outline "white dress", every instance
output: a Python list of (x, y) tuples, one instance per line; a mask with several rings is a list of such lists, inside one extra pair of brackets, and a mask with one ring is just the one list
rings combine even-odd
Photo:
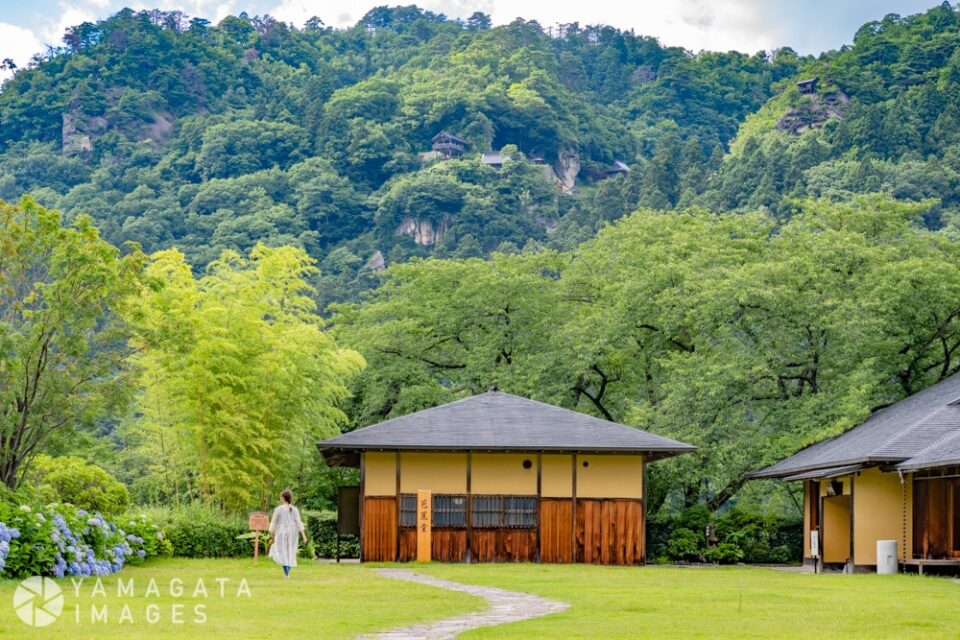
[(297, 567), (297, 553), (299, 537), (304, 528), (298, 508), (284, 504), (275, 508), (270, 525), (269, 531), (273, 536), (273, 542), (268, 553), (269, 557), (282, 566)]

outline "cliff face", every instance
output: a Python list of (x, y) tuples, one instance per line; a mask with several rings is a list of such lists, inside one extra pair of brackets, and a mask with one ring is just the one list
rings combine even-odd
[(580, 171), (581, 166), (578, 154), (576, 150), (568, 150), (561, 153), (557, 164), (554, 168), (555, 173), (558, 181), (558, 185), (564, 192), (569, 193), (573, 191), (576, 185), (576, 179)]
[(395, 230), (396, 235), (412, 237), (416, 244), (423, 246), (433, 246), (443, 238), (448, 229), (451, 218), (448, 214), (444, 214), (443, 218), (438, 223), (429, 218), (411, 217), (405, 217), (398, 225)]
[(799, 135), (806, 131), (823, 126), (826, 122), (832, 119), (841, 120), (850, 101), (849, 97), (841, 91), (832, 93), (811, 95), (800, 105), (787, 111), (777, 123), (777, 129), (795, 135)]
[(85, 116), (75, 109), (62, 114), (61, 144), (63, 156), (73, 156), (92, 152), (97, 138), (109, 131), (118, 129), (123, 132), (132, 133), (132, 137), (139, 142), (149, 141), (158, 146), (174, 132), (174, 116), (168, 112), (154, 112), (150, 121), (126, 121), (116, 122), (102, 116)]

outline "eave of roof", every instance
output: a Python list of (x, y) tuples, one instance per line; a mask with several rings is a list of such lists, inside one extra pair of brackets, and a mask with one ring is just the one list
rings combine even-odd
[(852, 474), (862, 469), (864, 465), (858, 464), (816, 470), (785, 477), (784, 480), (789, 482), (806, 480), (811, 479), (825, 479), (838, 477)]
[(904, 458), (895, 458), (871, 456), (846, 460), (834, 461), (824, 464), (811, 465), (780, 470), (772, 470), (772, 466), (762, 470), (748, 474), (749, 479), (780, 478), (792, 480), (795, 475), (802, 474), (806, 475), (811, 472), (825, 472), (837, 468), (851, 466), (861, 466), (871, 464), (891, 464), (901, 462)]
[(413, 451), (595, 453), (641, 454), (654, 459), (696, 451), (694, 446), (631, 427), (607, 421), (579, 412), (496, 391), (492, 391), (395, 418), (318, 443), (318, 447), (325, 455), (367, 451)]

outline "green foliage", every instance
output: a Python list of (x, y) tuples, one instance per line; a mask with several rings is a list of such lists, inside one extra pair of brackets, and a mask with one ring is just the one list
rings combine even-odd
[[(676, 513), (657, 513), (649, 520), (647, 541), (651, 556), (670, 561), (697, 562), (701, 561), (722, 564), (740, 563), (785, 564), (799, 561), (802, 547), (802, 525), (798, 516), (785, 516), (736, 506), (722, 513), (712, 514), (701, 505)], [(708, 546), (706, 530), (709, 525), (716, 540)]]
[(951, 348), (960, 342), (957, 303), (960, 298), (960, 248), (942, 234), (925, 231), (919, 221), (927, 206), (871, 196), (849, 204), (815, 201), (797, 202), (791, 221), (781, 225), (766, 213), (719, 216), (698, 210), (668, 215), (641, 211), (606, 229), (571, 253), (497, 254), (492, 260), (424, 261), (390, 267), (384, 284), (362, 304), (336, 306), (333, 323), (337, 339), (361, 351), (371, 366), (357, 378), (349, 410), (357, 427), (485, 390), (495, 381), (504, 390), (632, 425), (698, 445), (698, 452), (652, 466), (648, 487), (649, 509), (682, 509), (701, 502), (714, 512), (740, 491), (748, 472), (861, 422), (875, 406), (883, 406), (960, 370)]
[(115, 515), (123, 512), (129, 504), (129, 493), (126, 487), (102, 468), (72, 456), (53, 457), (46, 455), (39, 455), (33, 461), (27, 479), (36, 489), (44, 501), (69, 503), (78, 508), (88, 511), (97, 511), (110, 515)]
[[(305, 524), (310, 542), (313, 544), (317, 558), (336, 558), (337, 548), (336, 540), (337, 516), (336, 511), (309, 511), (305, 514)], [(340, 558), (360, 558), (360, 546), (358, 537), (351, 535), (341, 535)]]
[(744, 559), (745, 553), (741, 548), (734, 544), (729, 542), (721, 542), (715, 546), (707, 549), (704, 555), (704, 561), (720, 564), (733, 564), (739, 562)]
[(165, 482), (167, 500), (196, 497), (236, 510), (264, 503), (277, 487), (287, 486), (295, 460), (309, 453), (317, 439), (332, 435), (346, 418), (338, 406), (348, 393), (344, 382), (365, 364), (356, 352), (339, 348), (325, 331), (315, 308), (307, 278), (317, 271), (305, 252), (289, 247), (274, 249), (258, 245), (247, 259), (228, 251), (208, 268), (207, 275), (198, 282), (178, 251), (155, 253), (145, 273), (152, 283), (143, 289), (135, 342), (143, 390), (138, 396), (138, 415), (126, 431), (132, 443), (152, 456), (151, 472)]
[(29, 492), (7, 493), (0, 502), (0, 575), (16, 578), (40, 575), (62, 578), (66, 576), (104, 576), (118, 571), (128, 564), (140, 564), (148, 559), (170, 556), (170, 547), (159, 528), (143, 515), (129, 517), (127, 521), (114, 522), (106, 520), (98, 513), (91, 513), (67, 504), (40, 505)]
[(699, 560), (701, 557), (701, 551), (702, 547), (701, 542), (703, 535), (684, 527), (681, 527), (674, 530), (668, 542), (666, 550), (667, 554), (671, 559), (689, 561)]
[(198, 505), (150, 511), (164, 532), (165, 538), (172, 547), (172, 555), (176, 557), (197, 558), (252, 557), (252, 546), (245, 540), (237, 537), (248, 532), (246, 518)]
[(13, 489), (20, 482), (23, 463), (58, 432), (90, 427), (124, 407), (130, 389), (123, 341), (128, 332), (121, 316), (129, 310), (129, 302), (138, 285), (145, 257), (133, 247), (123, 255), (100, 237), (90, 218), (82, 215), (72, 226), (63, 226), (60, 215), (24, 198), (17, 206), (0, 202), (0, 403), (5, 409), (0, 415), (0, 482)]
[[(808, 63), (795, 78), (819, 76), (818, 96), (800, 96), (792, 82), (781, 83), (780, 94), (747, 119), (731, 146), (731, 155), (697, 201), (713, 208), (734, 209), (767, 206), (783, 218), (791, 214), (790, 198), (809, 196), (849, 199), (851, 194), (883, 192), (900, 199), (938, 198), (941, 205), (929, 213), (926, 223), (933, 229), (952, 222), (960, 205), (958, 102), (960, 95), (960, 60), (956, 53), (960, 38), (960, 12), (946, 2), (923, 13), (907, 17), (891, 14), (860, 27), (852, 45)], [(784, 114), (797, 116), (816, 126), (796, 137), (775, 129)], [(823, 102), (838, 96), (850, 101), (829, 117), (823, 113)]]
[[(596, 226), (633, 210), (640, 201), (653, 206), (674, 206), (683, 192), (699, 192), (703, 174), (689, 171), (698, 162), (670, 156), (678, 141), (695, 140), (705, 158), (722, 149), (744, 117), (773, 93), (773, 83), (797, 70), (796, 55), (692, 54), (613, 27), (564, 25), (559, 35), (523, 19), (494, 29), (481, 13), (459, 22), (413, 7), (373, 8), (353, 29), (325, 29), (317, 20), (295, 29), (268, 17), (228, 17), (216, 25), (175, 12), (124, 10), (106, 20), (70, 28), (62, 43), (10, 78), (0, 96), (4, 125), (0, 143), (0, 198), (16, 199), (26, 192), (72, 217), (88, 212), (110, 242), (138, 241), (148, 252), (177, 247), (199, 271), (228, 249), (248, 253), (257, 243), (300, 246), (319, 262), (340, 247), (361, 258), (360, 266), (322, 280), (322, 303), (352, 299), (376, 283), (361, 267), (376, 250), (401, 261), (413, 256), (488, 255), (505, 241), (522, 248), (530, 239), (566, 248), (594, 231)], [(418, 154), (430, 151), (431, 137), (444, 128), (469, 141), (462, 162), (424, 163)], [(630, 189), (608, 188), (600, 201), (589, 196), (616, 158), (634, 167)], [(562, 173), (576, 174), (584, 195), (558, 192), (547, 165), (529, 165), (521, 159), (536, 156)], [(481, 151), (510, 148), (513, 164), (500, 173), (478, 166)], [(435, 239), (397, 229), (403, 221), (443, 223)], [(641, 191), (644, 164), (657, 153), (652, 176)], [(555, 224), (566, 217), (566, 232), (550, 237)]]

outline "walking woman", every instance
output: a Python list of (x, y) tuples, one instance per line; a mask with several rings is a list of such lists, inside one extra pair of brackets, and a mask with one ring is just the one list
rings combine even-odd
[(307, 539), (301, 517), (298, 509), (292, 505), (292, 492), (286, 489), (280, 494), (281, 504), (274, 510), (269, 529), (270, 534), (274, 537), (268, 556), (283, 568), (285, 577), (289, 578), (290, 568), (297, 566), (298, 535), (306, 543)]

